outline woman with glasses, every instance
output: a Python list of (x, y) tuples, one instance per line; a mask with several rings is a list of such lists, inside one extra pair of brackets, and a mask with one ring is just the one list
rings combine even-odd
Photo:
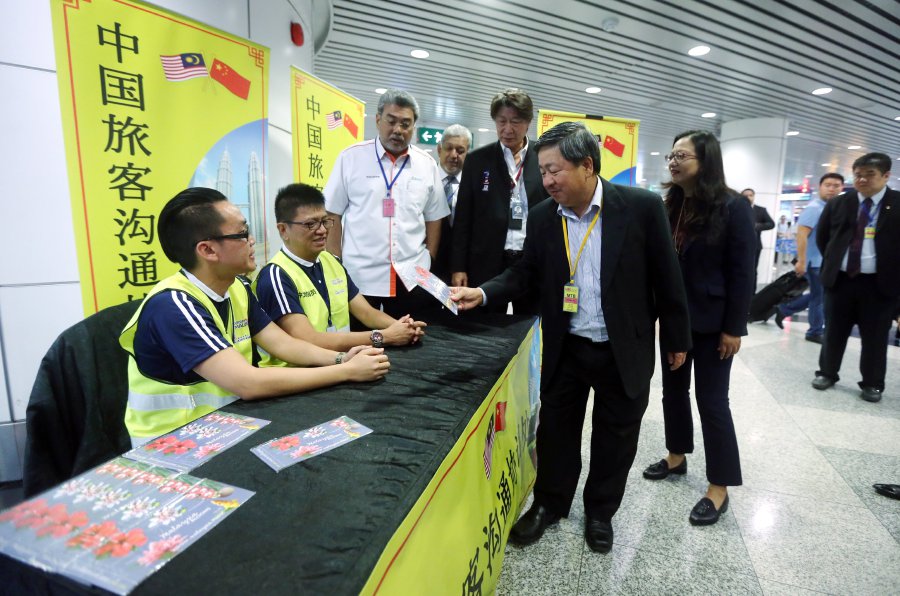
[(707, 131), (689, 131), (676, 136), (672, 151), (666, 158), (671, 177), (665, 202), (688, 299), (693, 345), (683, 366), (674, 371), (662, 366), (663, 402), (667, 456), (644, 471), (644, 478), (660, 481), (671, 474), (682, 475), (687, 471), (686, 453), (693, 453), (693, 429), (690, 400), (691, 368), (695, 369), (695, 396), (700, 416), (706, 457), (708, 490), (690, 513), (689, 521), (695, 525), (715, 524), (728, 505), (727, 487), (742, 484), (738, 447), (728, 399), (729, 382), (732, 358), (740, 349), (741, 337), (747, 334), (746, 324), (753, 280), (756, 241), (750, 204), (726, 186), (720, 147), (716, 138)]

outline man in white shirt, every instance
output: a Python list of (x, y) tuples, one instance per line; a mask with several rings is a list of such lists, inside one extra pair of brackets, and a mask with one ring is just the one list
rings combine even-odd
[(408, 292), (392, 266), (410, 263), (429, 269), (439, 247), (441, 222), (450, 212), (443, 190), (443, 183), (436, 163), (430, 155), (410, 144), (419, 109), (415, 99), (405, 91), (390, 88), (380, 97), (376, 116), (377, 138), (350, 146), (339, 155), (324, 190), (327, 212), (337, 220), (327, 242), (327, 250), (343, 259), (344, 266), (370, 304), (395, 318), (434, 307), (425, 292), (418, 287)]

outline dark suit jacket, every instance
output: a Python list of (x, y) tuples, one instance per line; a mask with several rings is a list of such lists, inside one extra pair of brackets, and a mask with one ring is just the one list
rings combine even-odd
[(756, 233), (756, 249), (758, 253), (762, 248), (761, 235), (762, 231), (770, 230), (775, 227), (775, 223), (764, 206), (752, 205), (754, 222), (754, 226)]
[[(601, 222), (601, 302), (613, 354), (627, 394), (635, 399), (648, 391), (655, 364), (655, 321), (660, 319), (660, 344), (665, 352), (682, 352), (691, 349), (691, 338), (686, 297), (663, 204), (659, 196), (646, 190), (614, 185), (603, 179), (603, 201)], [(489, 301), (508, 301), (535, 287), (539, 291), (543, 336), (542, 386), (546, 388), (552, 378), (561, 354), (563, 341), (569, 330), (570, 314), (563, 311), (563, 286), (567, 283), (569, 270), (557, 202), (548, 199), (530, 211), (524, 257), (498, 277), (482, 285)]]
[[(856, 224), (860, 204), (857, 190), (851, 190), (827, 202), (816, 229), (816, 242), (823, 256), (820, 276), (824, 287), (829, 288), (833, 286), (837, 279), (843, 257), (849, 247)], [(880, 203), (875, 236), (877, 288), (886, 296), (893, 297), (900, 296), (900, 232), (900, 192), (888, 188)]]
[(689, 305), (692, 330), (699, 333), (725, 333), (735, 336), (747, 336), (747, 324), (750, 302), (756, 269), (755, 237), (751, 205), (744, 197), (730, 196), (724, 206), (726, 222), (724, 232), (718, 239), (710, 239), (708, 233), (686, 241), (679, 259)]
[[(501, 145), (499, 141), (471, 152), (466, 158), (459, 188), (453, 231), (453, 244), (451, 252), (451, 272), (466, 272), (469, 279), (469, 287), (475, 287), (504, 271), (504, 248), (508, 226), (511, 179), (504, 159)], [(549, 196), (543, 186), (533, 141), (529, 141), (529, 148), (526, 154), (522, 175), (530, 209)]]

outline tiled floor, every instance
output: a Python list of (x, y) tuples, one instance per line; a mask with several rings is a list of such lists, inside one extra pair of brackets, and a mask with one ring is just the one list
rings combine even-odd
[[(569, 518), (549, 530), (539, 543), (522, 549), (508, 544), (497, 594), (509, 595), (680, 594), (761, 594), (765, 595), (830, 594), (900, 594), (900, 502), (877, 495), (870, 486), (876, 482), (900, 483), (900, 348), (890, 347), (885, 398), (875, 405), (858, 398), (859, 339), (850, 339), (839, 385), (823, 393), (810, 388), (820, 346), (804, 340), (805, 323), (786, 321), (784, 332), (771, 323), (752, 325), (732, 368), (731, 404), (740, 444), (744, 486), (730, 489), (730, 508), (714, 527), (690, 527), (687, 514), (706, 489), (703, 448), (695, 409), (696, 452), (689, 456), (689, 474), (653, 483), (642, 478), (642, 468), (665, 455), (659, 374), (652, 379), (651, 402), (644, 420), (637, 459), (631, 471), (623, 505), (613, 520), (615, 540), (611, 554), (597, 555), (585, 546), (583, 536), (584, 513), (578, 496)], [(582, 487), (586, 476), (589, 452), (583, 448), (584, 468)], [(590, 415), (583, 436), (590, 436)]]

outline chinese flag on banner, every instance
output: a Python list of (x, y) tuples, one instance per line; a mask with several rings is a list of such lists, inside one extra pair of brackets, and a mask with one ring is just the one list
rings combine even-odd
[(504, 431), (506, 428), (506, 410), (507, 402), (497, 402), (495, 410), (495, 431)]
[(217, 59), (214, 59), (210, 71), (210, 77), (218, 82), (231, 92), (242, 99), (246, 100), (249, 94), (250, 85), (250, 81), (239, 74), (229, 66)]
[(611, 136), (607, 135), (604, 140), (603, 147), (608, 150), (618, 157), (622, 157), (626, 146)]
[(343, 124), (348, 130), (354, 138), (357, 136), (358, 128), (357, 124), (353, 121), (349, 114), (345, 112), (343, 118)]

